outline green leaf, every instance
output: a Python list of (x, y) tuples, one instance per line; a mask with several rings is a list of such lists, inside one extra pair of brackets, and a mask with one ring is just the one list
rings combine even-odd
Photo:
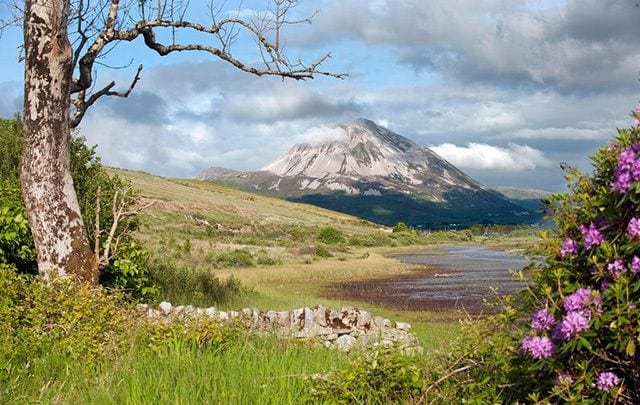
[(634, 356), (636, 347), (635, 343), (633, 339), (629, 339), (628, 343), (627, 343), (625, 351), (628, 356)]

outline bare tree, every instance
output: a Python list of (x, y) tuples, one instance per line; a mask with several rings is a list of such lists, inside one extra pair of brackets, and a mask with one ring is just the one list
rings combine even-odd
[[(93, 283), (98, 281), (100, 259), (91, 248), (79, 207), (71, 176), (69, 151), (70, 129), (78, 126), (88, 109), (103, 96), (127, 97), (139, 81), (143, 68), (141, 64), (127, 87), (117, 91), (115, 81), (96, 89), (95, 75), (104, 58), (117, 44), (141, 38), (147, 47), (162, 56), (176, 52), (195, 51), (207, 53), (229, 63), (239, 70), (256, 75), (273, 75), (302, 81), (320, 75), (341, 78), (345, 75), (322, 71), (319, 66), (331, 56), (327, 54), (310, 64), (288, 59), (285, 54), (281, 32), (284, 25), (310, 22), (308, 18), (287, 21), (290, 11), (300, 4), (300, 0), (272, 0), (272, 6), (250, 18), (241, 18), (240, 13), (228, 13), (224, 0), (216, 3), (212, 0), (207, 9), (207, 23), (190, 21), (189, 0), (41, 0), (26, 0), (23, 15), (25, 74), (24, 97), (24, 141), (21, 176), (22, 189), (37, 252), (39, 273), (46, 279), (55, 276), (71, 276), (78, 280)], [(233, 56), (234, 45), (244, 37), (253, 38), (261, 64), (254, 65)], [(182, 32), (192, 32), (207, 37), (207, 42), (180, 42)]]

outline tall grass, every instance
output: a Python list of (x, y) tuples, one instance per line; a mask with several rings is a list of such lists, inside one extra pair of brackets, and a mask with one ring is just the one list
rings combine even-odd
[(291, 404), (300, 403), (309, 395), (309, 379), (313, 374), (326, 372), (345, 365), (349, 356), (340, 352), (329, 352), (321, 347), (314, 347), (292, 341), (284, 341), (271, 337), (251, 337), (232, 342), (222, 347), (212, 347), (201, 349), (187, 343), (178, 341), (161, 351), (152, 351), (138, 346), (116, 358), (103, 359), (93, 364), (79, 362), (51, 353), (32, 361), (18, 376), (0, 386), (0, 401), (4, 404), (40, 403), (141, 404), (209, 403), (242, 404)]

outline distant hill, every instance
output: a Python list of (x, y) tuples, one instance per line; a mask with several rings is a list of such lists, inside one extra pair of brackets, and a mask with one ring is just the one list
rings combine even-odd
[(541, 210), (542, 206), (542, 200), (550, 196), (552, 193), (547, 191), (534, 189), (522, 189), (514, 187), (502, 186), (498, 187), (493, 187), (493, 189), (501, 193), (519, 205), (529, 210), (534, 211)]
[(204, 171), (197, 178), (223, 183), (262, 194), (276, 196), (293, 201), (303, 202), (350, 214), (386, 225), (392, 225), (400, 221), (416, 227), (434, 228), (465, 227), (477, 223), (517, 224), (535, 222), (537, 215), (512, 201), (500, 193), (482, 185), (430, 150), (365, 119), (359, 119), (337, 125), (339, 137), (311, 143), (296, 144), (258, 172), (239, 172), (215, 167)]

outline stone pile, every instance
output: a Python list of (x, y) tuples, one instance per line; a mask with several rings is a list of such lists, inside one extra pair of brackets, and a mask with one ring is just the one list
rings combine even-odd
[(419, 350), (419, 343), (416, 337), (410, 333), (410, 324), (402, 322), (394, 322), (378, 316), (373, 316), (368, 312), (358, 308), (344, 307), (340, 310), (330, 309), (321, 305), (296, 309), (291, 311), (263, 311), (253, 308), (246, 308), (236, 311), (218, 311), (215, 307), (205, 308), (198, 308), (191, 306), (173, 306), (167, 302), (162, 302), (157, 308), (144, 304), (138, 305), (138, 310), (146, 316), (159, 321), (169, 322), (204, 316), (214, 318), (222, 324), (234, 320), (242, 321), (252, 329), (264, 333), (274, 333), (284, 338), (316, 339), (327, 347), (347, 351), (357, 347), (386, 346), (397, 346), (402, 349)]

